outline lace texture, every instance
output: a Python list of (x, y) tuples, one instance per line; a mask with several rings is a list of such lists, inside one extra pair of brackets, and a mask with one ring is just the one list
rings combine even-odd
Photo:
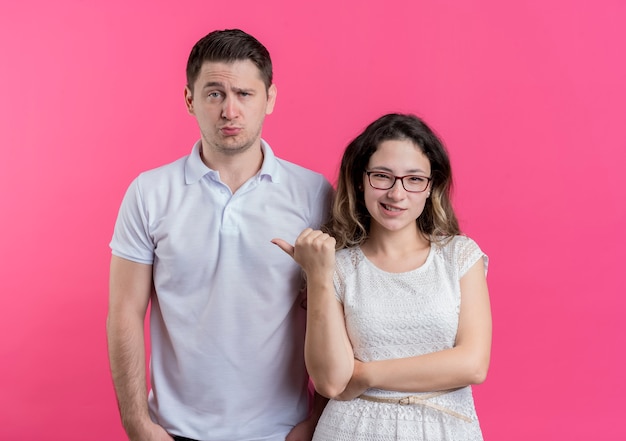
[[(420, 268), (404, 273), (389, 273), (381, 270), (368, 261), (358, 246), (337, 252), (337, 267), (334, 280), (337, 296), (343, 304), (348, 332), (357, 358), (365, 362), (408, 357), (437, 351), (452, 347), (455, 341), (460, 305), (460, 278), (481, 257), (487, 265), (487, 258), (474, 241), (464, 236), (457, 236), (442, 245), (432, 244), (428, 258)], [(474, 405), (470, 386), (428, 400), (465, 418), (459, 418), (431, 407), (418, 404), (406, 405), (375, 402), (357, 399), (346, 402), (330, 400), (317, 426), (313, 441), (385, 441), (389, 440), (468, 441), (479, 441), (483, 440)], [(400, 398), (409, 395), (431, 395), (370, 389), (365, 395), (383, 398)]]

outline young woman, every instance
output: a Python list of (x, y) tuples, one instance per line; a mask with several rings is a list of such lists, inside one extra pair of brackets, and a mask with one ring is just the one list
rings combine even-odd
[(449, 440), (453, 441), (482, 440), (470, 385), (483, 382), (488, 371), (492, 330), (489, 297), (486, 281), (487, 257), (473, 240), (461, 234), (450, 200), (452, 177), (449, 159), (443, 144), (423, 121), (412, 115), (388, 114), (375, 121), (347, 147), (342, 160), (332, 218), (322, 231), (304, 230), (292, 246), (279, 238), (273, 241), (300, 264), (306, 273), (308, 292), (305, 353), (308, 371), (319, 393), (331, 398), (313, 436), (315, 441)]

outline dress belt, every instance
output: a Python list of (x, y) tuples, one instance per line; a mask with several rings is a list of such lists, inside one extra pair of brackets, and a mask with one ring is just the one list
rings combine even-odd
[(368, 401), (382, 403), (405, 405), (421, 405), (432, 408), (470, 423), (472, 420), (468, 417), (452, 410), (428, 401), (427, 400), (452, 392), (459, 389), (451, 389), (453, 390), (440, 391), (418, 396), (417, 395), (413, 395), (400, 398), (382, 398), (366, 395), (360, 395), (358, 398)]

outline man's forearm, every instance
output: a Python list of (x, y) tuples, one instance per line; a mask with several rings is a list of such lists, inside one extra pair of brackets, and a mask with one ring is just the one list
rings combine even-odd
[(123, 426), (131, 439), (133, 434), (141, 430), (141, 426), (149, 422), (150, 418), (148, 413), (147, 398), (145, 351), (144, 328), (143, 318), (131, 317), (119, 314), (109, 314), (107, 321), (107, 329), (109, 358), (112, 376)]

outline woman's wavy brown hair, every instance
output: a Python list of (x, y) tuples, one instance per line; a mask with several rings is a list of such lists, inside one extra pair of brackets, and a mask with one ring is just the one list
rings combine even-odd
[(331, 219), (321, 228), (337, 240), (337, 250), (361, 244), (367, 239), (370, 225), (371, 217), (365, 205), (363, 189), (365, 171), (370, 158), (382, 142), (390, 140), (408, 140), (414, 143), (429, 159), (431, 167), (431, 196), (427, 199), (423, 212), (416, 221), (419, 230), (431, 241), (439, 242), (460, 233), (458, 222), (450, 198), (453, 184), (451, 167), (447, 152), (439, 137), (419, 118), (410, 114), (386, 114), (373, 122), (347, 146), (342, 159), (337, 185), (337, 190), (331, 213)]

